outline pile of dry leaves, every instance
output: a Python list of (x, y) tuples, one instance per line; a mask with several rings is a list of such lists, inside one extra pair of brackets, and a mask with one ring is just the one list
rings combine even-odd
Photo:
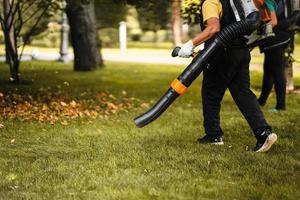
[[(33, 120), (43, 122), (47, 122), (51, 124), (58, 122), (67, 126), (67, 120), (85, 117), (94, 118), (106, 118), (110, 115), (121, 111), (127, 112), (137, 106), (140, 101), (134, 98), (129, 98), (125, 97), (120, 100), (116, 99), (113, 95), (103, 92), (95, 95), (94, 99), (86, 100), (88, 99), (68, 100), (62, 96), (49, 95), (49, 93), (41, 94), (34, 98), (29, 95), (13, 94), (6, 94), (0, 93), (0, 111), (2, 119), (18, 119), (22, 121)], [(143, 103), (141, 106), (146, 107)]]

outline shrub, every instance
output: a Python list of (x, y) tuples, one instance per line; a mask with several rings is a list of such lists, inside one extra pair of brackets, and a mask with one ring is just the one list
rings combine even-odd
[(102, 42), (102, 47), (117, 47), (119, 44), (119, 33), (118, 29), (114, 28), (104, 28), (99, 31), (100, 38)]

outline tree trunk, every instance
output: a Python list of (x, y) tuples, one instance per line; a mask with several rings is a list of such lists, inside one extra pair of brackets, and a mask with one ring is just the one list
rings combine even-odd
[(100, 44), (97, 33), (95, 20), (94, 1), (92, 0), (88, 1), (84, 0), (67, 0), (67, 4), (66, 11), (70, 24), (71, 40), (74, 52), (74, 71), (85, 71), (92, 70), (102, 65), (102, 59), (100, 54), (100, 50), (99, 48)]
[(180, 7), (181, 1), (179, 0), (172, 0), (172, 21), (173, 35), (174, 43), (176, 46), (180, 46), (182, 43), (182, 37), (181, 24)]
[(6, 61), (10, 68), (10, 72), (11, 76), (10, 80), (13, 82), (19, 82), (19, 64), (20, 64), (18, 56), (18, 51), (16, 41), (16, 37), (14, 31), (13, 19), (12, 14), (12, 1), (10, 0), (5, 0), (3, 1), (4, 15), (4, 35), (5, 41)]

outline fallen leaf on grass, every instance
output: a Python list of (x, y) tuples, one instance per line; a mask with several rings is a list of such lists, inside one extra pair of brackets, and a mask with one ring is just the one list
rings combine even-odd
[(9, 186), (10, 189), (15, 190), (19, 187), (16, 185), (13, 186)]
[(70, 103), (70, 104), (73, 108), (76, 107), (77, 104), (76, 103), (73, 99)]
[(119, 108), (114, 104), (110, 102), (108, 102), (106, 103), (109, 109), (116, 110)]
[(150, 104), (148, 103), (143, 103), (142, 102), (141, 107), (145, 108), (149, 108), (150, 106)]
[(62, 121), (61, 124), (65, 126), (69, 124), (68, 123), (67, 121)]
[(63, 106), (67, 106), (68, 105), (64, 102), (62, 101), (59, 103)]
[(69, 86), (70, 85), (69, 82), (65, 81), (64, 84), (64, 85)]
[(127, 94), (128, 93), (124, 90), (122, 90), (122, 93), (125, 97)]

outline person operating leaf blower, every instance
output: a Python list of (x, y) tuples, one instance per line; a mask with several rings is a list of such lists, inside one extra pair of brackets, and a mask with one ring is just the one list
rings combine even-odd
[[(226, 49), (222, 49), (210, 64), (211, 65), (209, 69), (204, 70), (203, 75), (202, 94), (203, 114), (204, 120), (205, 136), (197, 140), (201, 143), (223, 144), (223, 132), (220, 126), (220, 114), (221, 102), (227, 88), (230, 92), (239, 109), (249, 124), (257, 139), (257, 143), (254, 150), (257, 152), (268, 151), (277, 138), (276, 134), (272, 132), (270, 125), (266, 121), (258, 103), (256, 97), (250, 89), (249, 67), (250, 57), (250, 52), (246, 45), (246, 41), (242, 36), (230, 42), (230, 46)], [(203, 22), (202, 27), (203, 31), (191, 40), (184, 44), (178, 54), (179, 57), (189, 57), (193, 52), (194, 47), (204, 42), (207, 44), (212, 37), (224, 27), (236, 21), (229, 0), (205, 0), (202, 5), (202, 16)]]
[(256, 5), (263, 3), (263, 0), (259, 0), (255, 3), (251, 0), (205, 0), (201, 6), (202, 26), (202, 32), (182, 46), (178, 53), (179, 57), (190, 57), (193, 53), (193, 49), (198, 45), (205, 42), (205, 48), (194, 58), (192, 62), (183, 72), (178, 78), (173, 81), (170, 88), (150, 110), (139, 117), (135, 118), (135, 122), (138, 127), (142, 127), (159, 117), (178, 96), (184, 93), (191, 84), (199, 75), (203, 70), (202, 98), (205, 136), (197, 140), (201, 143), (223, 144), (223, 132), (220, 126), (220, 111), (222, 99), (227, 88), (228, 88), (235, 102), (249, 124), (257, 140), (254, 152), (264, 152), (268, 151), (277, 139), (277, 135), (272, 132), (272, 128), (266, 121), (255, 96), (250, 89), (249, 67), (250, 57), (249, 49), (246, 44), (247, 40), (242, 36), (249, 35), (261, 25), (261, 15)]

